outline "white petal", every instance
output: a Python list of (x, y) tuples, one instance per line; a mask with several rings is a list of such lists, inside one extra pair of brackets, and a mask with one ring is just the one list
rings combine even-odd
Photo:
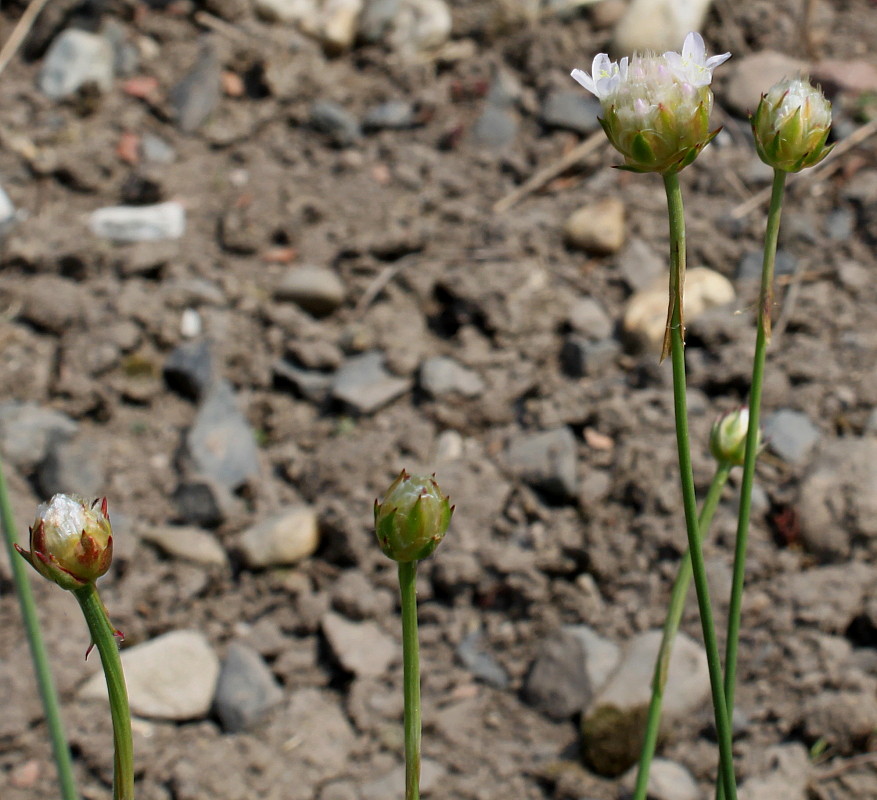
[(683, 45), (682, 56), (684, 60), (689, 60), (697, 64), (703, 65), (705, 60), (705, 44), (701, 35), (696, 32), (690, 32), (686, 37)]
[(599, 97), (596, 84), (591, 76), (579, 69), (574, 69), (571, 73), (572, 78), (575, 80), (588, 91), (598, 97)]
[(705, 63), (706, 68), (712, 71), (718, 66), (728, 60), (731, 56), (730, 51), (723, 54), (713, 56), (707, 59)]

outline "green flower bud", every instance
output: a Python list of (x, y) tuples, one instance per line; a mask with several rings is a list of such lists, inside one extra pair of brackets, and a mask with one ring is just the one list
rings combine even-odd
[(449, 505), (449, 497), (443, 496), (434, 476), (411, 476), (404, 469), (386, 491), (382, 501), (375, 500), (374, 510), (376, 535), (382, 550), (386, 556), (399, 562), (408, 562), (421, 560), (429, 556), (443, 539), (449, 525), (454, 508)]
[(661, 55), (636, 55), (613, 63), (605, 53), (594, 58), (591, 75), (579, 70), (573, 70), (572, 77), (600, 100), (604, 115), (600, 122), (611, 143), (625, 158), (624, 169), (637, 172), (675, 173), (690, 164), (719, 131), (709, 131), (709, 119), (713, 101), (710, 85), (713, 70), (731, 56), (727, 53), (707, 58), (703, 38), (694, 31), (686, 37), (682, 53), (668, 52)]
[(820, 89), (801, 79), (787, 79), (776, 84), (763, 95), (755, 112), (750, 118), (758, 154), (762, 161), (774, 168), (787, 172), (796, 172), (816, 164), (824, 159), (834, 146), (825, 146), (832, 122), (831, 105)]
[[(712, 426), (710, 437), (710, 452), (718, 462), (728, 463), (734, 466), (742, 466), (745, 460), (746, 442), (749, 424), (749, 408), (744, 406), (721, 415)], [(761, 448), (761, 435), (759, 430), (757, 442), (757, 448)]]
[(75, 495), (56, 494), (50, 502), (39, 505), (35, 523), (30, 529), (30, 553), (16, 544), (17, 551), (42, 575), (67, 590), (75, 590), (95, 581), (108, 571), (112, 558), (113, 540), (106, 497), (90, 503)]

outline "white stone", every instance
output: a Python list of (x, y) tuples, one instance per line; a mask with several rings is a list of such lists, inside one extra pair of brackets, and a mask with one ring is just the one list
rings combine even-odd
[(712, 0), (633, 0), (626, 13), (617, 23), (613, 38), (614, 50), (623, 55), (630, 55), (636, 52), (642, 53), (647, 51), (660, 53), (670, 50), (680, 52), (686, 35), (692, 31), (700, 31)]
[(107, 207), (95, 210), (89, 218), (89, 227), (96, 236), (120, 242), (130, 242), (153, 241), (181, 238), (185, 230), (185, 209), (179, 202), (170, 201), (160, 204), (141, 206), (127, 206)]
[(228, 562), (226, 552), (214, 535), (197, 527), (183, 526), (160, 526), (147, 528), (140, 532), (140, 538), (155, 545), (161, 550), (171, 556), (210, 566), (225, 566)]
[[(649, 774), (649, 779), (647, 787), (647, 794), (650, 800), (702, 800), (702, 795), (696, 782), (689, 771), (677, 763), (661, 758), (655, 758), (652, 762)], [(622, 787), (632, 792), (635, 786), (638, 771), (638, 767), (633, 767), (623, 778), (621, 782)]]
[(104, 37), (77, 29), (69, 29), (64, 31), (54, 40), (47, 53), (39, 77), (39, 88), (49, 97), (56, 100), (69, 96), (88, 83), (95, 83), (103, 93), (112, 89), (113, 78), (114, 56), (112, 44)]
[(310, 506), (290, 506), (250, 528), (242, 534), (239, 545), (247, 565), (252, 568), (260, 568), (297, 563), (314, 552), (319, 542), (319, 530), (316, 512)]
[(390, 37), (391, 46), (402, 54), (412, 56), (424, 51), (436, 49), (449, 40), (452, 28), (452, 20), (449, 7), (444, 0), (402, 0), (399, 10), (394, 21), (394, 29)]
[[(182, 630), (171, 632), (122, 651), (121, 658), (127, 686), (131, 710), (134, 715), (150, 718), (179, 721), (204, 718), (210, 710), (220, 669), (220, 660), (204, 634), (195, 630)], [(79, 696), (84, 699), (107, 699), (105, 675), (99, 670), (84, 684)]]
[(607, 198), (600, 201), (582, 206), (571, 214), (564, 226), (564, 235), (567, 243), (574, 247), (597, 254), (608, 254), (616, 252), (622, 247), (625, 237), (625, 211), (623, 202), (617, 198)]
[(363, 0), (328, 0), (322, 14), (322, 29), (320, 37), (323, 46), (329, 50), (335, 52), (348, 50), (352, 45), (356, 36), (359, 18), (363, 8)]
[(277, 22), (287, 24), (293, 24), (314, 18), (317, 12), (315, 0), (254, 0), (254, 8), (257, 16), (268, 22)]

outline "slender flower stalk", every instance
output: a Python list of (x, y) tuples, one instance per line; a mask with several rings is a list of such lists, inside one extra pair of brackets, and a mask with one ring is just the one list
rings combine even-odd
[[(736, 800), (736, 784), (734, 775), (731, 725), (723, 684), (721, 663), (709, 593), (705, 564), (700, 544), (700, 534), (689, 439), (686, 393), (686, 380), (681, 308), (678, 304), (671, 304), (670, 336), (675, 418), (683, 503), (689, 550), (709, 671), (720, 757), (720, 782), (728, 800)], [(671, 251), (671, 296), (684, 275), (686, 255), (684, 215), (681, 191), (676, 172), (663, 175), (669, 211)]]
[(417, 621), (416, 578), (417, 562), (432, 554), (445, 535), (454, 510), (433, 477), (413, 477), (403, 470), (389, 488), (381, 501), (376, 500), (374, 506), (375, 529), (378, 542), (385, 555), (398, 562), (398, 573), (402, 619), (403, 665), (404, 729), (406, 767), (405, 800), (419, 800), (419, 791), (421, 760), (421, 713), (419, 647)]
[(60, 712), (60, 706), (37, 613), (33, 594), (23, 561), (18, 558), (14, 521), (3, 468), (0, 463), (0, 516), (14, 581), (33, 662), (34, 670), (45, 714), (58, 775), (61, 800), (78, 800), (79, 796), (73, 773), (72, 759)]
[[(661, 643), (656, 661), (652, 685), (652, 693), (648, 712), (644, 742), (640, 756), (636, 783), (632, 800), (646, 800), (651, 763), (657, 746), (664, 692), (668, 677), (669, 665), (673, 644), (680, 625), (692, 576), (692, 566), (690, 550), (686, 549), (679, 566), (671, 592)], [(706, 536), (723, 490), (733, 465), (727, 461), (719, 461), (707, 494), (704, 499), (698, 521), (701, 542)]]

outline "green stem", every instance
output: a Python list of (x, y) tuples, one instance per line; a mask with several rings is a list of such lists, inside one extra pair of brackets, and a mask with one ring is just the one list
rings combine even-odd
[(87, 623), (92, 640), (99, 652), (107, 685), (112, 720), (115, 752), (113, 790), (114, 800), (134, 800), (134, 777), (133, 748), (130, 715), (127, 692), (115, 631), (109, 619), (107, 611), (100, 598), (95, 584), (91, 583), (73, 592), (79, 603)]
[(47, 652), (41, 631), (32, 590), (28, 578), (28, 569), (23, 558), (13, 549), (16, 542), (15, 525), (3, 469), (0, 463), (0, 516), (14, 581), (31, 654), (35, 674), (43, 705), (57, 769), (62, 800), (77, 800), (79, 796), (76, 788), (70, 751), (60, 714), (59, 702), (51, 671)]
[[(664, 690), (667, 680), (672, 646), (679, 628), (692, 575), (692, 564), (689, 552), (687, 548), (678, 567), (677, 574), (672, 588), (668, 609), (663, 628), (663, 636), (656, 661), (644, 740), (639, 763), (636, 784), (632, 800), (646, 800), (650, 769), (658, 741)], [(705, 537), (732, 467), (729, 462), (720, 462), (717, 467), (700, 513), (698, 524), (701, 542)]]
[(419, 789), (421, 758), (421, 715), (419, 649), (417, 621), (416, 578), (417, 561), (398, 563), (398, 572), (400, 588), (402, 621), (404, 705), (404, 721), (406, 776), (405, 800), (419, 800)]
[(721, 663), (709, 594), (705, 565), (700, 543), (697, 506), (691, 459), (688, 427), (682, 309), (681, 301), (686, 259), (684, 213), (678, 174), (664, 174), (670, 224), (671, 256), (670, 281), (670, 334), (675, 420), (683, 503), (690, 555), (709, 671), (720, 755), (720, 777), (729, 800), (736, 800), (736, 787), (734, 773), (730, 719), (724, 693)]
[[(725, 694), (729, 716), (733, 714), (743, 593), (745, 578), (745, 565), (751, 509), (751, 500), (757, 456), (763, 381), (767, 347), (771, 337), (771, 313), (773, 302), (774, 266), (784, 193), (786, 173), (775, 169), (764, 247), (761, 287), (759, 299), (757, 329), (749, 404), (749, 420), (740, 496), (726, 649)], [(723, 798), (721, 792), (717, 789), (717, 798)]]

